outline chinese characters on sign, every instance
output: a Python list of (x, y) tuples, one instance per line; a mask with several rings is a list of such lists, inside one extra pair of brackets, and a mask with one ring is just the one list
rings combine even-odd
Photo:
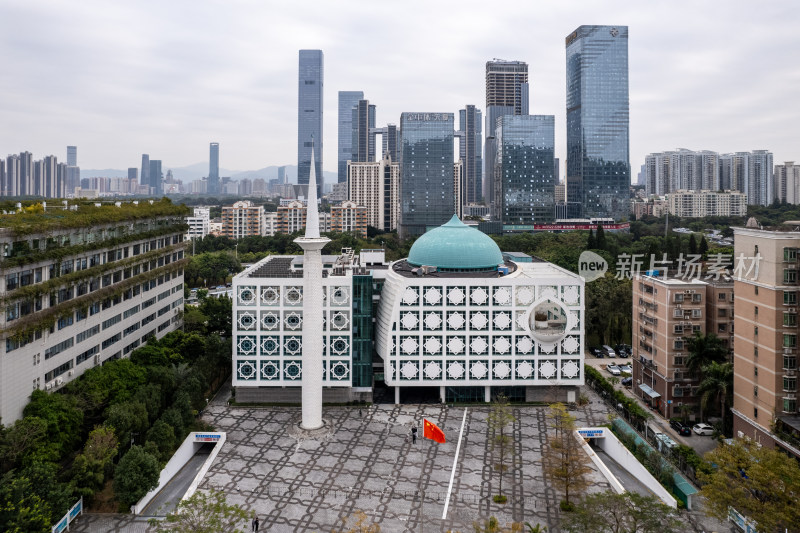
[(677, 260), (669, 260), (666, 253), (659, 258), (654, 254), (650, 254), (649, 258), (644, 254), (622, 254), (617, 258), (616, 279), (630, 279), (640, 277), (642, 273), (643, 267), (647, 267), (644, 273), (648, 274), (654, 271), (669, 270), (675, 270), (675, 275), (670, 277), (686, 280), (718, 280), (724, 276), (732, 276), (739, 280), (755, 280), (758, 275), (759, 264), (762, 258), (760, 254), (753, 256), (746, 256), (740, 253), (734, 260), (732, 254), (717, 253), (708, 255), (708, 260), (704, 265), (701, 254), (680, 254)]

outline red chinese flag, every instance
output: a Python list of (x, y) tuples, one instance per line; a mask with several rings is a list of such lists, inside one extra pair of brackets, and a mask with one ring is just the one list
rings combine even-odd
[(424, 425), (423, 434), (424, 438), (433, 440), (438, 443), (445, 443), (446, 441), (444, 432), (435, 424), (431, 422), (424, 418)]

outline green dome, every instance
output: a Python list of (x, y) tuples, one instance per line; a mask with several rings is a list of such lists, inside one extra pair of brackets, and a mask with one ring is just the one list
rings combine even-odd
[(439, 227), (429, 231), (416, 240), (412, 246), (407, 259), (408, 263), (414, 266), (434, 266), (440, 269), (453, 270), (482, 270), (493, 269), (504, 262), (501, 251), (496, 243), (488, 236), (482, 232), (461, 222), (454, 214), (450, 221)]

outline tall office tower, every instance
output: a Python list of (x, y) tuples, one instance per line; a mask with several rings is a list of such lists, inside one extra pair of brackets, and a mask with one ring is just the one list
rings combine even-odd
[(347, 161), (352, 159), (353, 149), (352, 141), (353, 137), (353, 110), (364, 97), (363, 91), (339, 91), (338, 96), (338, 170), (337, 181), (340, 183), (347, 181)]
[(323, 170), (323, 98), (324, 58), (322, 50), (299, 50), (298, 142), (297, 146), (298, 160), (298, 184), (306, 186), (309, 182), (312, 146), (315, 154), (315, 169), (317, 180), (317, 197), (321, 199), (324, 183)]
[(351, 160), (357, 162), (371, 162), (375, 160), (375, 146), (376, 106), (370, 105), (368, 100), (361, 99), (352, 111), (352, 122), (353, 126), (352, 137), (352, 144), (353, 152)]
[(520, 61), (508, 61), (496, 59), (486, 62), (486, 103), (484, 160), (485, 170), (483, 174), (483, 194), (485, 199), (490, 205), (493, 201), (493, 178), (494, 172), (493, 168), (496, 158), (495, 130), (498, 118), (505, 115), (527, 115), (529, 111), (529, 96), (528, 67), (527, 63)]
[(402, 239), (412, 235), (422, 235), (428, 228), (442, 225), (453, 216), (455, 201), (453, 179), (454, 141), (454, 115), (450, 113), (415, 113), (405, 112), (401, 114), (400, 133), (400, 170), (401, 174), (400, 189), (401, 216), (399, 228), (399, 234)]
[(77, 166), (77, 146), (67, 146), (67, 166)]
[(286, 170), (286, 166), (282, 166), (278, 167), (278, 183), (281, 184), (286, 184), (287, 182)]
[(733, 156), (730, 154), (721, 154), (719, 157), (718, 170), (719, 174), (718, 178), (720, 190), (731, 190), (735, 189), (732, 179)]
[(774, 170), (774, 187), (776, 200), (795, 205), (800, 203), (800, 165), (795, 165), (793, 161), (788, 161), (781, 165), (775, 165)]
[(138, 169), (134, 167), (129, 167), (128, 170), (128, 180), (138, 181)]
[(65, 194), (70, 194), (74, 193), (74, 189), (79, 186), (80, 180), (80, 168), (76, 166), (70, 166), (65, 164), (65, 168), (64, 189)]
[(5, 169), (5, 161), (2, 159), (0, 159), (0, 196), (8, 196), (8, 186), (6, 174)]
[(567, 119), (567, 179), (576, 178), (581, 188), (583, 215), (587, 217), (613, 217), (617, 221), (629, 215), (630, 162), (629, 155), (628, 27), (624, 26), (581, 26), (566, 37)]
[(208, 185), (208, 193), (213, 194), (220, 194), (219, 159), (219, 143), (210, 143), (210, 157), (209, 162)]
[(773, 154), (766, 150), (755, 150), (749, 155), (748, 166), (748, 178), (745, 192), (749, 205), (757, 205), (768, 206), (773, 202), (775, 196), (773, 187), (774, 183), (773, 176)]
[(44, 160), (33, 161), (33, 170), (32, 181), (30, 189), (30, 194), (36, 196), (44, 196)]
[(397, 126), (394, 124), (387, 124), (382, 134), (382, 152), (381, 157), (385, 156), (388, 153), (392, 161), (397, 161), (398, 159), (397, 153), (398, 145), (398, 141)]
[(555, 196), (555, 173), (554, 166), (555, 158), (554, 123), (555, 117), (551, 115), (538, 115), (510, 116), (499, 117), (496, 131), (497, 145), (496, 162), (494, 166), (495, 200), (493, 207), (493, 220), (502, 221), (504, 231), (531, 231), (533, 224), (552, 222), (554, 214)]
[(482, 164), (482, 112), (473, 105), (467, 105), (464, 109), (459, 111), (459, 132), (455, 135), (459, 136), (459, 157), (463, 164), (463, 180), (460, 186), (460, 197), (458, 201), (460, 207), (480, 201), (483, 195)]
[(142, 184), (148, 184), (151, 190), (150, 194), (154, 196), (161, 196), (163, 192), (162, 181), (161, 160), (150, 160), (149, 175), (149, 183), (142, 182)]
[(140, 175), (140, 179), (139, 183), (143, 186), (150, 186), (150, 160), (148, 154), (142, 154), (142, 163)]

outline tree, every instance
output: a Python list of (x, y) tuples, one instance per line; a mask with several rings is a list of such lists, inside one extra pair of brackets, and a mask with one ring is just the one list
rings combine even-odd
[(549, 406), (548, 419), (548, 424), (553, 433), (550, 437), (543, 459), (545, 473), (553, 480), (553, 484), (563, 492), (565, 497), (562, 506), (567, 508), (571, 506), (570, 495), (583, 492), (589, 485), (588, 475), (591, 471), (588, 458), (576, 433), (575, 417), (571, 415), (563, 404), (557, 403)]
[(241, 524), (247, 524), (250, 514), (244, 509), (238, 505), (227, 503), (224, 492), (212, 489), (207, 492), (196, 491), (192, 496), (179, 502), (174, 512), (170, 513), (163, 521), (151, 520), (150, 524), (156, 526), (156, 531), (163, 533), (215, 533), (219, 532), (246, 533)]
[(576, 505), (574, 511), (565, 516), (562, 526), (567, 533), (676, 533), (682, 530), (682, 524), (677, 518), (676, 511), (660, 502), (657, 498), (651, 496), (647, 497), (634, 492), (626, 492), (619, 494), (608, 491), (589, 495), (583, 501)]
[(701, 493), (706, 498), (706, 512), (725, 521), (730, 506), (756, 523), (758, 531), (771, 532), (788, 530), (797, 532), (800, 521), (800, 508), (797, 504), (797, 498), (800, 493), (800, 467), (795, 459), (775, 449), (768, 448), (748, 439), (736, 439), (730, 444), (722, 444), (704, 456), (706, 460), (716, 465), (714, 469), (699, 472), (699, 478), (702, 484)]
[(114, 428), (118, 441), (125, 442), (132, 438), (132, 434), (138, 434), (143, 436), (148, 427), (148, 414), (145, 405), (139, 402), (129, 402), (124, 403), (117, 403), (109, 407), (106, 414), (106, 424)]
[(506, 428), (516, 420), (512, 413), (508, 398), (502, 392), (496, 396), (487, 420), (488, 428), (493, 437), (491, 443), (491, 451), (495, 460), (493, 464), (494, 468), (500, 473), (499, 493), (495, 496), (496, 503), (505, 502), (506, 498), (503, 494), (503, 474), (508, 468), (508, 464), (509, 458), (514, 464), (513, 447), (513, 436), (506, 432)]
[(699, 245), (699, 254), (705, 258), (709, 248), (705, 235), (704, 234), (701, 238)]
[(47, 424), (45, 420), (33, 416), (29, 416), (15, 421), (13, 425), (5, 429), (2, 440), (0, 440), (0, 462), (4, 467), (4, 471), (12, 468), (19, 463), (20, 459), (31, 450), (36, 448), (45, 443), (45, 439), (47, 432)]
[[(370, 523), (368, 516), (364, 512), (359, 510), (349, 517), (341, 518), (342, 526), (344, 529), (339, 530), (337, 529), (332, 530), (332, 533), (380, 533), (381, 529), (379, 525)], [(356, 521), (350, 525), (347, 523), (354, 519)]]
[(727, 349), (720, 338), (713, 333), (703, 334), (697, 331), (687, 342), (687, 346), (689, 353), (686, 359), (685, 364), (688, 370), (697, 376), (702, 369), (712, 362), (724, 362), (727, 357)]
[(596, 239), (596, 249), (606, 250), (606, 239), (602, 224), (598, 224), (597, 228)]
[(158, 460), (147, 452), (140, 446), (134, 445), (121, 459), (115, 471), (113, 488), (117, 499), (125, 506), (132, 506), (151, 490), (155, 488), (158, 484), (160, 470)]
[(31, 402), (23, 409), (23, 416), (30, 416), (37, 417), (45, 421), (47, 425), (47, 441), (59, 458), (63, 458), (67, 453), (71, 452), (79, 441), (79, 437), (83, 421), (83, 413), (77, 406), (77, 402), (74, 397), (61, 394), (54, 394), (36, 389), (31, 395)]
[(698, 251), (697, 244), (697, 242), (695, 238), (694, 233), (692, 233), (689, 238), (688, 246), (689, 250), (689, 254), (694, 255), (696, 255)]
[(727, 402), (732, 401), (733, 389), (733, 364), (712, 362), (703, 369), (703, 378), (698, 388), (698, 394), (701, 400), (701, 406), (706, 408), (712, 399), (720, 401), (720, 414), (723, 419), (723, 431), (726, 424), (727, 415), (726, 408)]
[(523, 531), (523, 523), (515, 522), (510, 523), (505, 526), (502, 526), (499, 520), (494, 516), (490, 516), (490, 518), (482, 521), (473, 522), (473, 528), (475, 533), (515, 533)]
[(12, 533), (51, 533), (51, 508), (48, 502), (43, 500), (33, 489), (31, 481), (24, 477), (15, 477), (12, 471), (0, 478), (0, 531)]
[(590, 228), (587, 241), (586, 248), (590, 250), (596, 248), (596, 243), (594, 234), (592, 228)]
[(146, 434), (146, 441), (156, 444), (159, 454), (160, 460), (166, 462), (169, 458), (173, 450), (175, 443), (175, 436), (173, 428), (168, 424), (162, 420), (157, 420)]

